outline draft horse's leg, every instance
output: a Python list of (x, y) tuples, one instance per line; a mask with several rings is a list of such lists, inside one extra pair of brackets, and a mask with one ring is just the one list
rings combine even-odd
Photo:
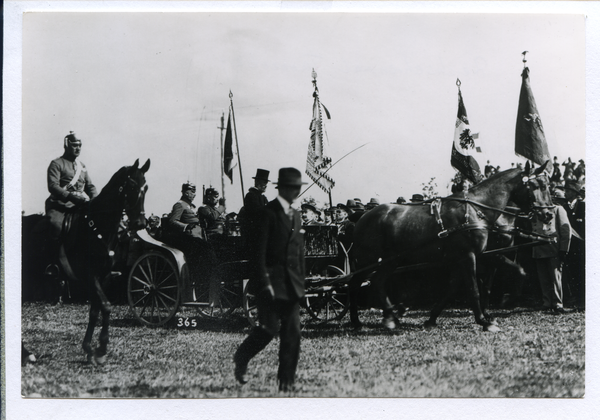
[(386, 265), (377, 270), (377, 271), (373, 276), (371, 282), (371, 288), (378, 298), (383, 311), (383, 318), (382, 322), (385, 328), (392, 331), (396, 326), (396, 321), (397, 319), (394, 314), (394, 308), (387, 294), (386, 287), (386, 282), (390, 277), (395, 268), (395, 266)]
[[(479, 290), (476, 272), (476, 257), (473, 252), (469, 252), (465, 258), (460, 263), (462, 270), (466, 277), (467, 287), (469, 291), (469, 296), (476, 322), (483, 327), (484, 331), (488, 331), (495, 332), (499, 331), (499, 327), (489, 320), (484, 314), (481, 307), (481, 298)], [(485, 294), (488, 291), (484, 291)]]
[[(442, 296), (438, 299), (434, 305), (430, 314), (430, 318), (424, 323), (424, 328), (434, 328), (437, 324), (437, 319), (443, 310), (447, 305), (451, 297), (455, 295), (459, 283), (458, 278), (456, 271), (459, 270), (453, 270), (450, 275), (446, 290), (442, 292)], [(439, 274), (436, 270), (436, 275), (441, 275), (442, 271), (440, 269)], [(444, 284), (444, 279), (440, 279), (440, 283)]]
[(366, 278), (366, 274), (363, 272), (359, 272), (351, 277), (348, 288), (350, 300), (350, 316), (352, 325), (355, 330), (359, 330), (362, 328), (362, 324), (359, 318), (358, 313), (358, 299), (361, 288), (362, 283)]

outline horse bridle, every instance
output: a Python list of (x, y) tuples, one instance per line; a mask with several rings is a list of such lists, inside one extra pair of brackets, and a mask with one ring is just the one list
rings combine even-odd
[(541, 174), (535, 175), (536, 174), (528, 176), (526, 174), (522, 179), (523, 184), (526, 186), (528, 194), (529, 202), (529, 210), (531, 211), (545, 209), (551, 209), (555, 208), (555, 205), (544, 206), (540, 205), (536, 205), (536, 200), (530, 185), (529, 186), (529, 181), (537, 178), (541, 176), (546, 176), (545, 174)]
[[(123, 184), (119, 188), (119, 194), (123, 193), (124, 207), (125, 212), (134, 209), (138, 204), (140, 200), (144, 196), (147, 189), (147, 183), (144, 183), (140, 188), (139, 183), (128, 175), (126, 179)], [(138, 192), (135, 201), (131, 206), (129, 203), (128, 196), (128, 192), (126, 188), (125, 188), (128, 182), (133, 183), (135, 187), (138, 187)], [(145, 211), (141, 211), (139, 215), (143, 216), (145, 215)]]

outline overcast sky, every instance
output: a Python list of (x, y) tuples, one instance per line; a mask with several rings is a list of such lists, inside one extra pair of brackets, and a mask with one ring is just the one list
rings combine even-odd
[[(456, 81), (459, 77), (472, 131), (480, 132), (478, 161), (482, 167), (487, 160), (506, 169), (521, 159), (514, 156), (514, 135), (524, 50), (528, 51), (531, 84), (551, 152), (561, 160), (585, 158), (585, 28), (583, 15), (306, 14), (132, 13), (27, 13), (23, 22), (23, 67), (22, 208), (27, 214), (43, 211), (47, 195), (46, 172), (50, 160), (63, 154), (62, 139), (71, 130), (83, 139), (82, 159), (98, 189), (122, 166), (151, 158), (146, 213), (165, 214), (179, 198), (181, 184), (188, 179), (200, 186), (220, 186), (220, 116), (227, 111), (232, 90), (245, 190), (250, 187), (257, 167), (269, 170), (274, 181), (280, 167), (293, 166), (305, 171), (313, 92), (311, 70), (315, 69), (322, 102), (333, 115), (326, 123), (326, 153), (335, 161), (361, 144), (368, 144), (343, 160), (329, 172), (337, 184), (332, 191), (334, 204), (359, 196), (364, 202), (375, 196), (384, 202), (421, 191), (421, 185), (435, 176), (439, 194), (447, 195), (447, 185), (454, 172), (449, 162), (458, 102)], [(237, 170), (234, 184), (226, 187), (228, 211), (239, 211), (242, 194)], [(314, 186), (308, 193), (321, 202), (328, 200), (326, 194)], [(273, 199), (277, 192), (271, 185), (266, 195)]]

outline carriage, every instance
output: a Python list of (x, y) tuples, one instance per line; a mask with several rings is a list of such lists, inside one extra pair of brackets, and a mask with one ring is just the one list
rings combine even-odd
[[(254, 294), (249, 286), (248, 261), (245, 251), (244, 239), (240, 234), (239, 221), (229, 220), (219, 226), (220, 233), (209, 235), (207, 239), (214, 249), (219, 261), (217, 271), (219, 279), (218, 297), (212, 296), (208, 282), (189, 282), (187, 278), (189, 274), (183, 252), (162, 242), (145, 230), (131, 233), (126, 254), (127, 280), (127, 299), (133, 314), (142, 324), (150, 326), (164, 325), (174, 318), (180, 307), (195, 308), (201, 316), (215, 319), (227, 317), (240, 308), (252, 326), (256, 324), (257, 315)], [(347, 249), (337, 239), (338, 226), (312, 225), (303, 227), (305, 234), (306, 294), (302, 305), (314, 320), (325, 322), (344, 317), (349, 307), (348, 285), (344, 280), (350, 274)], [(195, 299), (191, 302), (182, 301), (185, 284), (191, 284)]]

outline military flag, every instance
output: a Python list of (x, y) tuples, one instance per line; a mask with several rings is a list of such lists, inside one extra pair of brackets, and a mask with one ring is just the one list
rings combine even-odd
[(515, 139), (515, 153), (540, 165), (551, 159), (547, 145), (541, 119), (538, 113), (536, 103), (530, 86), (529, 71), (528, 67), (524, 67), (522, 74), (522, 83), (520, 93), (516, 126)]
[(470, 127), (460, 88), (460, 81), (456, 81), (459, 88), (459, 97), (458, 112), (456, 121), (454, 138), (451, 155), (451, 165), (473, 183), (478, 183), (482, 178), (479, 165), (473, 156), (471, 156), (471, 150), (477, 150), (474, 140), (478, 137), (477, 133), (472, 133)]
[(315, 87), (313, 95), (314, 99), (313, 108), (313, 117), (309, 127), (311, 132), (310, 140), (308, 148), (306, 173), (312, 181), (316, 183), (323, 191), (329, 193), (335, 184), (334, 180), (326, 173), (331, 166), (331, 159), (325, 155), (323, 139), (323, 124), (321, 107), (325, 112), (329, 120), (330, 115), (327, 109), (320, 102), (318, 92), (316, 85), (316, 74), (313, 70), (313, 83)]
[(231, 109), (229, 112), (225, 138), (223, 149), (223, 171), (225, 175), (227, 175), (232, 184), (233, 182), (233, 170), (237, 165), (237, 161), (235, 157), (233, 146), (233, 139), (231, 125)]

